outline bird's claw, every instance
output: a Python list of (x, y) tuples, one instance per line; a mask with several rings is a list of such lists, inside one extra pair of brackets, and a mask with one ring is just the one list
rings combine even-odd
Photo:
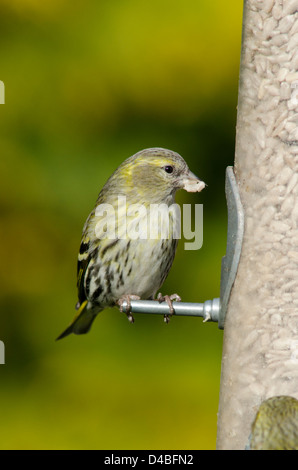
[(181, 298), (178, 294), (166, 295), (164, 296), (160, 293), (159, 293), (156, 300), (160, 303), (164, 301), (166, 301), (169, 307), (169, 314), (165, 314), (164, 317), (164, 322), (168, 324), (172, 315), (174, 314), (174, 310), (172, 302), (174, 300), (178, 302), (182, 301), (181, 300)]
[(126, 294), (128, 295), (123, 295), (121, 298), (116, 301), (116, 303), (119, 307), (120, 308), (120, 312), (123, 312), (123, 305), (125, 301), (127, 305), (126, 306), (125, 312), (130, 323), (134, 323), (134, 318), (131, 313), (131, 300), (140, 300), (140, 297), (136, 295), (130, 294)]

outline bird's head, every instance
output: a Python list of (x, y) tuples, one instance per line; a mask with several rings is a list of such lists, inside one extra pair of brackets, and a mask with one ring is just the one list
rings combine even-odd
[(166, 203), (170, 204), (174, 201), (174, 197), (177, 190), (183, 189), (189, 192), (198, 192), (205, 188), (205, 183), (190, 171), (185, 161), (179, 154), (167, 149), (159, 148), (150, 148), (141, 151), (124, 161), (118, 168), (107, 182), (109, 189), (114, 189), (114, 191), (126, 196), (135, 202), (146, 203)]

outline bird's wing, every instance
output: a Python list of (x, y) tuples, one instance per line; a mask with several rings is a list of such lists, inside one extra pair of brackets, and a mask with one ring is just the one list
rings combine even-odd
[(77, 281), (78, 295), (79, 303), (82, 304), (86, 300), (85, 283), (84, 283), (86, 271), (87, 271), (91, 258), (91, 254), (89, 250), (89, 244), (88, 239), (83, 238), (81, 243), (78, 257), (77, 270)]

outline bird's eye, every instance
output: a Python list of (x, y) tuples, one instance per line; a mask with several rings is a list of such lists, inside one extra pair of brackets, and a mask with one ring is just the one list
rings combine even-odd
[(164, 170), (167, 172), (165, 173), (171, 174), (173, 172), (174, 168), (172, 166), (168, 165), (164, 167)]

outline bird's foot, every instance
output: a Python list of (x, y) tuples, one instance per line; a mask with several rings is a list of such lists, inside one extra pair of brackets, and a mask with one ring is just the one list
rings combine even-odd
[(123, 305), (125, 301), (127, 305), (126, 306), (125, 312), (130, 323), (134, 323), (134, 318), (131, 313), (131, 300), (140, 300), (140, 296), (131, 294), (126, 294), (128, 295), (123, 295), (120, 299), (116, 301), (116, 303), (120, 308), (120, 312), (123, 312)]
[(156, 300), (160, 303), (164, 301), (167, 302), (167, 303), (169, 307), (169, 314), (165, 314), (164, 317), (164, 322), (168, 324), (172, 315), (173, 315), (174, 311), (173, 305), (172, 302), (174, 300), (178, 302), (182, 301), (181, 300), (181, 298), (178, 294), (166, 295), (164, 296), (160, 293), (159, 293)]

